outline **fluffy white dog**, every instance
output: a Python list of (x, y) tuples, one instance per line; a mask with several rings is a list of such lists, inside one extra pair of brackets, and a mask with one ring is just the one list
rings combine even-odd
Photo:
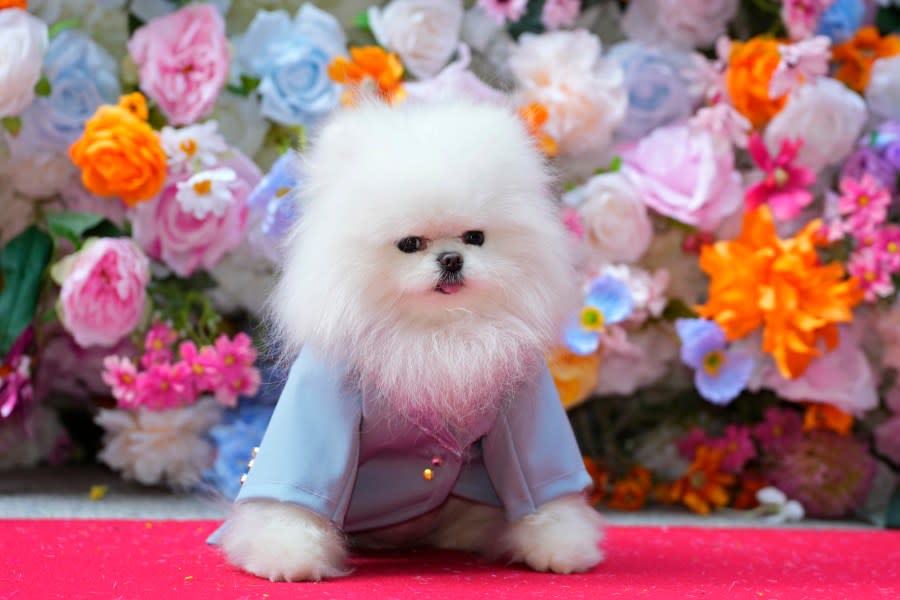
[(466, 550), (526, 563), (536, 570), (566, 573), (587, 570), (601, 561), (602, 523), (582, 493), (591, 484), (542, 357), (579, 295), (568, 251), (569, 244), (552, 197), (547, 166), (519, 119), (505, 108), (456, 102), (429, 105), (390, 107), (373, 102), (339, 113), (322, 129), (304, 166), (303, 216), (286, 244), (283, 274), (271, 300), (275, 319), (289, 354), (298, 357), (243, 490), (222, 532), (221, 545), (232, 564), (271, 580), (315, 580), (344, 574), (347, 546), (427, 545)]

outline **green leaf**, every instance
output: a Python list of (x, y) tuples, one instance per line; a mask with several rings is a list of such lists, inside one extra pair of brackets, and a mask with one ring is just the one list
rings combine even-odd
[(883, 35), (891, 34), (900, 31), (900, 9), (893, 7), (881, 7), (876, 15), (875, 23), (880, 33)]
[(368, 11), (363, 11), (353, 16), (353, 24), (358, 28), (363, 30), (370, 31), (371, 27), (369, 20)]
[(244, 74), (240, 75), (240, 85), (229, 84), (226, 88), (229, 92), (245, 97), (250, 95), (261, 84), (261, 79)]
[(0, 254), (0, 270), (4, 284), (0, 296), (0, 354), (6, 354), (14, 341), (33, 320), (38, 300), (43, 272), (51, 257), (52, 241), (48, 235), (33, 225), (7, 243)]
[(49, 80), (44, 76), (39, 80), (35, 86), (34, 90), (36, 95), (43, 97), (47, 97), (51, 95), (52, 91), (52, 86)]
[(63, 238), (72, 242), (76, 248), (80, 247), (85, 232), (98, 225), (104, 220), (102, 216), (93, 213), (75, 212), (52, 212), (47, 215), (47, 222), (48, 228), (52, 236), (56, 238)]
[(622, 163), (622, 156), (616, 155), (612, 160), (608, 168), (608, 172), (617, 172), (621, 169)]
[(0, 120), (0, 122), (5, 130), (13, 136), (17, 136), (21, 129), (22, 122), (20, 117), (6, 117)]
[(662, 318), (668, 321), (673, 321), (682, 318), (695, 318), (698, 316), (696, 312), (681, 300), (676, 298), (669, 301), (663, 311)]
[(64, 30), (77, 27), (81, 25), (80, 19), (74, 18), (61, 21), (58, 22), (51, 27), (49, 31), (49, 39), (51, 40)]

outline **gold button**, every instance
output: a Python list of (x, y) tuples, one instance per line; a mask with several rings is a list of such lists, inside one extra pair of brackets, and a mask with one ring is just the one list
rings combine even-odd
[(425, 470), (424, 468), (422, 475), (425, 480), (429, 481), (433, 479), (433, 473), (432, 469), (428, 468), (426, 468)]
[(254, 464), (254, 460), (252, 458), (247, 464), (247, 468), (250, 469), (252, 468)]
[(251, 451), (251, 456), (252, 458), (256, 458), (257, 455), (259, 450), (259, 447), (253, 447)]
[(246, 481), (248, 477), (248, 476), (246, 473), (241, 476), (240, 481), (241, 485), (243, 485)]

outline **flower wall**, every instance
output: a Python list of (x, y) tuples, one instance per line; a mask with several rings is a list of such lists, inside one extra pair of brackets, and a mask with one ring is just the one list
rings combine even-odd
[(352, 110), (360, 89), (396, 105), (452, 97), (501, 104), (517, 112), (559, 177), (558, 195), (584, 285), (582, 306), (565, 324), (547, 358), (594, 477), (597, 506), (630, 511), (655, 503), (676, 504), (702, 514), (726, 507), (771, 520), (858, 516), (889, 524), (900, 519), (896, 472), (900, 464), (900, 194), (900, 3), (889, 0), (629, 0), (403, 0), (306, 3), (295, 0), (219, 0), (203, 3), (162, 0), (0, 0), (0, 466), (10, 468), (94, 457), (133, 481), (182, 489), (211, 486), (231, 497), (270, 416), (285, 374), (268, 361), (270, 345), (260, 324), (265, 297), (278, 269), (280, 239), (301, 216), (302, 154), (318, 126), (335, 110)]

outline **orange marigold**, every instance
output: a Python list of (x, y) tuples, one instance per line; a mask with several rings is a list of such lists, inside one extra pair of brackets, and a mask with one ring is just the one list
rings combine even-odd
[(839, 65), (835, 77), (857, 92), (862, 94), (868, 86), (874, 62), (879, 59), (900, 54), (900, 36), (891, 34), (882, 37), (875, 26), (867, 26), (858, 30), (854, 37), (834, 47), (832, 51), (832, 60)]
[(763, 350), (772, 355), (781, 373), (788, 378), (797, 377), (804, 372), (812, 359), (822, 353), (818, 344), (823, 341), (830, 350), (837, 345), (839, 338), (837, 324), (853, 321), (852, 308), (862, 300), (863, 294), (856, 280), (848, 277), (841, 263), (822, 264), (816, 251), (821, 223), (818, 219), (810, 223), (794, 237), (782, 240), (777, 237), (770, 208), (763, 206), (745, 214), (742, 233), (734, 241), (722, 241), (703, 247), (699, 266), (711, 278), (707, 304), (695, 308), (701, 316), (715, 320), (724, 330), (729, 340), (741, 338), (763, 326)]
[(146, 121), (148, 110), (142, 94), (136, 93), (121, 97), (118, 105), (102, 105), (87, 122), (82, 136), (69, 148), (69, 155), (74, 164), (82, 169), (82, 182), (89, 191), (104, 197), (118, 197), (130, 207), (155, 197), (163, 187), (167, 174), (166, 156), (162, 148), (158, 133), (152, 129)]
[(539, 149), (548, 157), (553, 158), (558, 152), (558, 145), (555, 139), (543, 131), (543, 126), (549, 118), (549, 114), (545, 106), (539, 103), (533, 103), (519, 109), (518, 113), (520, 117), (526, 125), (530, 134), (534, 139), (537, 144)]
[(721, 451), (701, 446), (696, 449), (694, 461), (684, 476), (673, 483), (669, 491), (670, 499), (682, 503), (695, 512), (701, 514), (708, 514), (713, 507), (722, 507), (727, 505), (729, 497), (728, 487), (734, 484), (736, 477), (731, 474), (722, 472), (721, 464), (725, 454)]
[(596, 388), (598, 383), (600, 364), (600, 357), (598, 353), (586, 356), (581, 356), (571, 353), (561, 346), (552, 350), (547, 357), (548, 365), (564, 407), (568, 409), (581, 404)]
[(757, 497), (757, 492), (770, 484), (760, 475), (756, 473), (746, 473), (741, 476), (739, 486), (731, 505), (732, 509), (745, 510), (756, 508), (759, 504)]
[(27, 0), (0, 0), (0, 10), (7, 9), (16, 9), (27, 10)]
[(375, 92), (382, 97), (392, 103), (400, 102), (407, 96), (402, 84), (404, 69), (402, 63), (396, 55), (376, 46), (350, 48), (350, 59), (343, 57), (337, 57), (328, 68), (328, 75), (332, 80), (351, 87), (342, 95), (342, 103), (353, 106), (360, 92)]
[(597, 505), (604, 499), (609, 478), (608, 473), (603, 466), (592, 458), (585, 456), (583, 460), (586, 469), (593, 481), (594, 487), (589, 498), (590, 505)]
[(854, 421), (854, 417), (829, 404), (810, 403), (807, 407), (804, 420), (803, 429), (805, 431), (820, 429), (832, 430), (842, 436), (848, 436), (852, 428)]
[(613, 488), (612, 496), (608, 503), (611, 508), (623, 510), (637, 510), (643, 507), (651, 491), (652, 483), (650, 471), (643, 467), (636, 465), (631, 468), (625, 478), (617, 482)]
[(787, 96), (772, 99), (769, 95), (769, 86), (771, 78), (781, 59), (777, 39), (756, 37), (746, 42), (733, 42), (725, 77), (726, 87), (734, 107), (749, 120), (756, 129), (762, 127), (783, 108), (787, 101)]

